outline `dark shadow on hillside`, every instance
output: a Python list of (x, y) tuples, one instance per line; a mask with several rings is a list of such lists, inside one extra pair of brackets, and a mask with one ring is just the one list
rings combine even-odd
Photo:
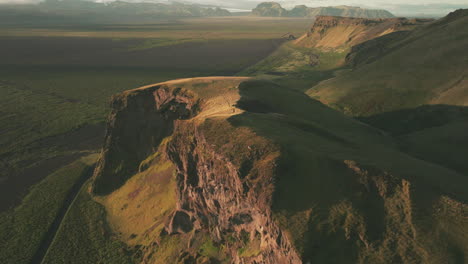
[[(247, 126), (253, 130), (259, 135), (267, 138), (280, 145), (281, 155), (278, 161), (275, 177), (275, 188), (272, 208), (276, 215), (290, 219), (313, 209), (313, 218), (304, 217), (297, 221), (304, 221), (303, 225), (308, 227), (303, 240), (304, 251), (302, 255), (304, 262), (311, 260), (319, 262), (330, 260), (335, 263), (343, 263), (356, 262), (358, 258), (352, 240), (346, 240), (344, 235), (339, 232), (333, 233), (323, 232), (314, 228), (320, 223), (327, 222), (330, 208), (344, 201), (352, 201), (354, 207), (367, 221), (368, 238), (374, 240), (380, 240), (384, 234), (385, 226), (385, 210), (383, 206), (384, 202), (377, 189), (373, 187), (366, 189), (358, 182), (355, 174), (342, 160), (332, 158), (332, 154), (321, 153), (321, 147), (314, 148), (318, 145), (323, 146), (329, 144), (334, 145), (333, 149), (341, 149), (348, 154), (350, 149), (355, 149), (359, 148), (355, 143), (344, 137), (345, 133), (334, 130), (336, 124), (344, 129), (349, 128), (349, 119), (299, 91), (286, 88), (273, 83), (258, 81), (250, 81), (240, 85), (239, 90), (241, 97), (236, 106), (247, 111), (242, 114), (230, 117), (229, 122), (236, 127)], [(381, 171), (375, 168), (364, 168), (376, 175), (380, 175)], [(368, 193), (366, 198), (355, 194)], [(334, 254), (337, 250), (344, 253), (339, 255)], [(324, 123), (315, 123), (315, 119)], [(347, 123), (341, 126), (341, 122)], [(310, 141), (309, 137), (315, 138)]]
[[(423, 231), (426, 226), (420, 221), (429, 221), (433, 203), (443, 195), (463, 197), (463, 188), (453, 188), (453, 181), (442, 174), (439, 181), (429, 180), (422, 169), (416, 177), (412, 178), (405, 174), (410, 168), (403, 166), (393, 174), (387, 173), (383, 160), (396, 157), (395, 162), (401, 162), (401, 158), (413, 159), (404, 154), (392, 156), (378, 149), (380, 142), (375, 135), (380, 135), (378, 129), (354, 123), (350, 125), (350, 119), (300, 92), (263, 81), (251, 81), (242, 83), (239, 87), (240, 99), (237, 106), (247, 112), (230, 117), (228, 121), (235, 127), (247, 126), (257, 134), (268, 139), (280, 146), (281, 153), (274, 176), (274, 189), (272, 209), (279, 223), (292, 234), (304, 232), (302, 237), (297, 235), (294, 239), (302, 250), (301, 255), (304, 262), (357, 263), (355, 244), (356, 237), (345, 238), (344, 231), (339, 229), (341, 222), (335, 226), (329, 224), (331, 213), (335, 209), (352, 218), (359, 216), (365, 224), (367, 240), (378, 243), (387, 236), (388, 219), (399, 213), (400, 208), (388, 208), (388, 201), (395, 202), (396, 197), (403, 200), (409, 197), (397, 194), (407, 180), (411, 186), (411, 200), (406, 201), (414, 206), (414, 221)], [(382, 124), (392, 128), (391, 124), (385, 123), (392, 121), (396, 132), (420, 131), (437, 125), (450, 124), (459, 120), (466, 120), (466, 109), (447, 106), (431, 106), (418, 109), (414, 115), (409, 115), (412, 111), (385, 114), (372, 120), (376, 122), (383, 119)], [(434, 154), (441, 150), (437, 147), (429, 151), (421, 149), (419, 144), (428, 145), (413, 139), (409, 139), (406, 152), (422, 160), (430, 161), (454, 170), (452, 165), (443, 162)], [(468, 139), (466, 145), (460, 144), (460, 149), (451, 153), (467, 151)], [(388, 151), (398, 153), (393, 144), (388, 144)], [(354, 137), (356, 133), (363, 133), (365, 139)], [(381, 186), (387, 189), (387, 194), (382, 194)], [(451, 183), (437, 186), (444, 181), (450, 181)], [(415, 166), (422, 166), (415, 158)], [(404, 164), (410, 167), (413, 163), (409, 162)], [(463, 159), (467, 156), (457, 155)], [(390, 140), (389, 136), (381, 136)], [(428, 162), (427, 168), (432, 168)], [(459, 186), (466, 181), (460, 181)], [(368, 181), (365, 185), (362, 181)], [(313, 216), (307, 216), (307, 212)]]
[(326, 70), (315, 70), (312, 68), (311, 70), (294, 72), (290, 73), (285, 73), (279, 78), (274, 81), (281, 85), (286, 86), (298, 91), (305, 92), (313, 87), (317, 85), (321, 82), (335, 77), (335, 72), (340, 70), (347, 69), (344, 67), (334, 68), (336, 69)]
[(468, 176), (468, 160), (467, 156), (468, 144), (468, 107), (447, 105), (425, 105), (420, 107), (389, 112), (367, 117), (357, 118), (361, 121), (379, 129), (383, 130), (399, 139), (399, 144), (401, 151), (405, 152), (417, 158), (443, 166)]
[(358, 117), (357, 119), (374, 127), (378, 128), (387, 132), (394, 136), (399, 136), (419, 131), (430, 128), (442, 126), (452, 122), (468, 121), (468, 107), (448, 105), (426, 105), (415, 108), (405, 109), (383, 113), (367, 117)]

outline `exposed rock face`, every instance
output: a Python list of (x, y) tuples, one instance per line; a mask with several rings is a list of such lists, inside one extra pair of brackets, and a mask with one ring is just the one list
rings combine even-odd
[(433, 20), (397, 18), (376, 19), (341, 17), (329, 16), (318, 16), (311, 30), (305, 35), (297, 40), (296, 44), (300, 46), (319, 48), (328, 50), (332, 49), (343, 50), (348, 49), (353, 46), (364, 42), (393, 32), (410, 30), (419, 25), (432, 21)]
[[(112, 109), (105, 138), (106, 147), (96, 170), (99, 174), (94, 183), (94, 193), (99, 194), (108, 194), (119, 187), (132, 175), (137, 172), (141, 161), (156, 150), (162, 139), (172, 134), (174, 120), (189, 118), (197, 113), (201, 102), (192, 98), (190, 94), (186, 94), (180, 90), (168, 91), (166, 87), (152, 87), (152, 88), (137, 90), (115, 96), (112, 101)], [(139, 131), (138, 135), (134, 135), (134, 131)]]
[[(246, 133), (241, 131), (214, 131), (219, 125), (230, 126), (226, 123), (217, 124), (218, 121), (211, 121), (200, 128), (190, 122), (177, 122), (173, 139), (169, 147), (169, 155), (178, 168), (179, 196), (180, 208), (191, 212), (197, 220), (195, 225), (203, 229), (207, 229), (216, 241), (224, 241), (230, 234), (236, 236), (245, 231), (252, 241), (257, 235), (261, 242), (261, 253), (242, 263), (300, 263), (300, 259), (277, 225), (271, 220), (271, 209), (273, 185), (273, 177), (275, 173), (275, 160), (278, 155), (278, 151), (270, 146), (271, 142), (254, 137), (256, 144), (248, 145), (240, 140), (238, 148), (246, 150), (238, 152), (239, 156), (245, 153), (246, 157), (231, 157), (223, 155), (223, 150), (218, 148), (230, 142), (214, 141), (210, 133), (225, 133), (229, 136), (234, 136), (234, 133)], [(235, 249), (230, 249), (236, 264), (240, 259)]]
[[(157, 148), (163, 137), (171, 136), (172, 140), (168, 143), (165, 154), (177, 167), (177, 209), (168, 220), (160, 237), (182, 234), (188, 234), (193, 231), (206, 233), (218, 244), (230, 238), (236, 240), (258, 241), (257, 253), (241, 257), (239, 251), (240, 244), (226, 249), (226, 253), (233, 263), (264, 263), (268, 264), (287, 263), (301, 263), (300, 258), (286, 236), (272, 219), (271, 210), (273, 187), (273, 179), (276, 172), (276, 161), (279, 152), (272, 142), (254, 135), (244, 129), (234, 129), (225, 119), (205, 121), (196, 118), (197, 114), (206, 109), (210, 102), (199, 99), (188, 90), (164, 85), (158, 85), (128, 92), (115, 97), (103, 154), (95, 173), (94, 192), (98, 194), (107, 193), (123, 185), (126, 180), (138, 170), (139, 164)], [(191, 260), (201, 261), (203, 256), (191, 253), (188, 247), (187, 252), (179, 259), (183, 263), (192, 263)], [(237, 136), (247, 140), (237, 141), (236, 152), (226, 151), (226, 144), (233, 144), (229, 139)], [(143, 262), (151, 261), (151, 253)], [(127, 132), (126, 128), (131, 129), (133, 133)], [(225, 131), (219, 131), (220, 125)], [(231, 156), (235, 152), (238, 156)]]
[[(466, 237), (460, 231), (468, 227), (464, 187), (466, 177), (401, 153), (386, 135), (328, 108), (298, 92), (264, 81), (249, 81), (245, 78), (227, 78), (223, 77), (182, 80), (158, 84), (127, 92), (115, 98), (106, 141), (100, 164), (95, 173), (94, 193), (113, 192), (105, 205), (110, 219), (117, 223), (127, 221), (122, 228), (114, 229), (116, 235), (134, 248), (136, 263), (233, 263), (237, 264), (356, 263), (442, 263), (447, 260), (457, 263), (464, 255)], [(147, 185), (165, 186), (147, 191)], [(148, 225), (131, 228), (134, 222)], [(131, 126), (125, 129), (123, 121)], [(146, 192), (150, 197), (140, 195)]]

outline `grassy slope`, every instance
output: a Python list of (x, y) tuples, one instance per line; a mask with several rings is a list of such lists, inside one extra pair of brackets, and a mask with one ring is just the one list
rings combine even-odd
[[(356, 69), (341, 74), (335, 78), (323, 82), (307, 91), (309, 95), (349, 115), (365, 116), (361, 120), (392, 134), (402, 137), (401, 148), (416, 156), (461, 172), (466, 174), (465, 157), (466, 139), (464, 127), (459, 124), (463, 120), (467, 120), (465, 113), (468, 100), (466, 76), (468, 72), (467, 64), (468, 54), (465, 48), (468, 44), (468, 35), (464, 29), (468, 23), (467, 10), (461, 10), (429, 25), (416, 29), (408, 34), (386, 40), (368, 52), (383, 52), (368, 64), (358, 65)], [(360, 55), (366, 57), (365, 49)], [(431, 137), (433, 144), (428, 144)], [(427, 104), (432, 105), (420, 107)]]
[[(331, 51), (325, 52), (321, 50), (299, 47), (288, 41), (268, 57), (256, 64), (242, 71), (239, 75), (254, 76), (262, 79), (273, 80), (277, 83), (302, 91), (305, 91), (311, 87), (326, 79), (332, 78), (337, 70), (343, 65), (346, 52), (341, 52)], [(315, 57), (318, 56), (319, 61), (317, 65)]]
[[(388, 261), (398, 255), (411, 258), (418, 254), (418, 247), (422, 247), (424, 252), (431, 251), (434, 245), (432, 240), (436, 237), (448, 243), (457, 243), (453, 249), (458, 252), (463, 251), (468, 238), (459, 232), (468, 228), (460, 218), (447, 230), (447, 219), (440, 220), (437, 216), (430, 216), (431, 205), (425, 204), (432, 199), (439, 199), (445, 194), (466, 201), (467, 197), (463, 187), (468, 183), (466, 177), (444, 168), (417, 159), (400, 152), (395, 147), (392, 140), (373, 129), (343, 116), (312, 100), (303, 95), (269, 83), (250, 82), (241, 87), (242, 100), (258, 100), (268, 109), (272, 109), (275, 114), (255, 111), (232, 117), (231, 122), (237, 126), (247, 126), (259, 134), (280, 143), (282, 147), (282, 173), (278, 175), (274, 208), (276, 213), (277, 220), (288, 230), (296, 245), (306, 259), (322, 262), (326, 260), (335, 263), (348, 263), (356, 255), (355, 246), (339, 230), (364, 235), (375, 250), (364, 249), (360, 254), (365, 255), (364, 262), (382, 263), (382, 260)], [(376, 205), (359, 196), (368, 194), (359, 192), (361, 187), (352, 181), (355, 176), (344, 165), (344, 160), (353, 160), (360, 164), (396, 175), (397, 179), (404, 179), (409, 181), (411, 185), (408, 200), (414, 206), (413, 219), (408, 222), (395, 216), (402, 214), (397, 207), (390, 206), (391, 203), (403, 203), (404, 193), (393, 196), (376, 198)], [(394, 221), (397, 230), (413, 228), (419, 233), (429, 232), (428, 236), (422, 235), (414, 241), (421, 245), (413, 247), (404, 233), (383, 232), (372, 223), (384, 224)], [(457, 259), (449, 247), (443, 247), (431, 255), (434, 263), (446, 258)], [(461, 217), (468, 209), (465, 205), (461, 205), (461, 211), (455, 212), (456, 217)], [(407, 252), (399, 251), (386, 242), (392, 240), (398, 248), (407, 248)], [(344, 259), (334, 253), (337, 249), (347, 252)], [(386, 204), (384, 208), (377, 206), (379, 199), (383, 199)], [(346, 221), (332, 219), (339, 216), (347, 216)], [(384, 210), (386, 216), (381, 220), (379, 210)], [(380, 173), (370, 169), (369, 176)], [(389, 181), (393, 177), (389, 175), (382, 178)], [(359, 231), (362, 224), (365, 231)], [(407, 259), (399, 261), (411, 262)], [(327, 227), (333, 230), (325, 231)]]
[(62, 168), (49, 176), (40, 183), (33, 187), (20, 205), (16, 209), (3, 212), (0, 216), (0, 241), (3, 246), (0, 250), (0, 258), (7, 263), (30, 263), (43, 241), (46, 237), (56, 217), (66, 204), (69, 194), (73, 189), (81, 186), (76, 184), (85, 177), (90, 177), (90, 170), (97, 157), (96, 155), (91, 155)]
[[(468, 209), (465, 204), (459, 202), (468, 200), (464, 187), (468, 183), (468, 179), (458, 173), (407, 155), (399, 151), (395, 140), (376, 129), (345, 116), (298, 91), (266, 81), (246, 81), (239, 86), (240, 100), (236, 106), (247, 111), (237, 115), (229, 102), (227, 109), (225, 100), (215, 101), (221, 95), (229, 99), (235, 95), (226, 96), (225, 90), (234, 93), (237, 89), (230, 89), (233, 85), (223, 80), (210, 80), (196, 79), (171, 84), (193, 91), (199, 96), (208, 100), (208, 113), (201, 114), (200, 123), (208, 116), (205, 125), (215, 124), (210, 133), (204, 132), (207, 142), (220, 148), (222, 154), (235, 160), (242, 160), (246, 148), (241, 146), (256, 135), (267, 138), (281, 146), (281, 153), (273, 206), (275, 219), (285, 229), (304, 259), (308, 261), (343, 263), (355, 262), (362, 263), (409, 263), (413, 262), (438, 263), (444, 259), (459, 260), (468, 239), (464, 234), (468, 227), (462, 218)], [(187, 248), (183, 241), (194, 234), (171, 236), (159, 241), (157, 247), (152, 246), (162, 223), (172, 208), (171, 187), (163, 173), (170, 164), (164, 164), (157, 153), (143, 162), (154, 160), (154, 167), (136, 174), (120, 188), (109, 196), (100, 198), (108, 209), (111, 226), (121, 240), (146, 252), (155, 252), (151, 257), (157, 263), (171, 262), (186, 250), (225, 259), (223, 252), (231, 246), (228, 238), (221, 246), (213, 242), (201, 232), (195, 237), (193, 247)], [(238, 250), (241, 256), (254, 256), (260, 253), (257, 243), (254, 239)], [(148, 186), (147, 182), (152, 178), (158, 179), (158, 185)], [(234, 137), (224, 131), (236, 131)], [(148, 215), (157, 216), (148, 220)], [(335, 254), (338, 249), (344, 254)], [(226, 125), (225, 118), (231, 123)]]
[(459, 122), (451, 122), (442, 126), (433, 127), (407, 134), (402, 137), (402, 144), (407, 152), (417, 157), (423, 158), (435, 163), (441, 164), (449, 168), (452, 168), (468, 176), (467, 150), (466, 146), (468, 146), (468, 136), (466, 132), (468, 130), (467, 119)]
[(468, 35), (465, 29), (468, 24), (468, 16), (465, 11), (458, 11), (460, 16), (455, 19), (446, 18), (432, 24), (416, 30), (409, 36), (395, 45), (400, 47), (375, 62), (365, 65), (331, 80), (324, 82), (308, 91), (309, 95), (345, 112), (352, 115), (370, 115), (378, 113), (419, 106), (423, 104), (434, 103), (468, 105), (468, 96), (466, 86), (467, 63), (468, 53), (465, 47), (468, 45)]
[(72, 205), (63, 221), (59, 230), (44, 259), (44, 263), (133, 263), (131, 256), (133, 252), (127, 249), (125, 245), (114, 237), (108, 226), (106, 219), (106, 212), (103, 206), (93, 200), (89, 194), (85, 185)]
[(465, 124), (468, 122), (468, 107), (453, 106), (447, 105), (426, 105), (421, 107), (379, 114), (370, 117), (360, 118), (360, 120), (383, 130), (399, 139), (401, 149), (417, 157), (442, 165), (460, 172), (464, 174), (468, 174), (468, 168), (466, 165), (466, 149), (468, 145), (468, 137)]

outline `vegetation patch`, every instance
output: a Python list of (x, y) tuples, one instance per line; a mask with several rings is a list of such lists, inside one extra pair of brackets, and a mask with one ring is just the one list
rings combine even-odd
[(91, 176), (93, 165), (97, 157), (96, 155), (91, 155), (76, 161), (71, 164), (60, 169), (47, 177), (39, 183), (33, 186), (28, 194), (17, 208), (0, 213), (0, 241), (3, 246), (0, 250), (0, 258), (7, 263), (27, 263), (35, 261), (41, 261), (41, 259), (35, 259), (36, 256), (42, 256), (47, 247), (42, 246), (54, 235), (53, 229), (59, 224), (56, 220), (59, 215), (65, 213), (74, 196), (68, 197), (74, 190), (80, 189), (83, 180)]
[(44, 263), (68, 263), (72, 262), (81, 263), (107, 263), (126, 264), (135, 263), (132, 261), (139, 258), (136, 249), (131, 249), (117, 238), (107, 223), (105, 207), (95, 202), (88, 192), (89, 184), (87, 184), (81, 191), (69, 210), (53, 242), (50, 247), (44, 260)]

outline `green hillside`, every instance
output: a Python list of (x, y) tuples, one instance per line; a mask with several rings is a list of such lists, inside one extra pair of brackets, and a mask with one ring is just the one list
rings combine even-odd
[[(348, 114), (362, 116), (408, 108), (412, 108), (426, 104), (443, 104), (464, 106), (468, 105), (467, 81), (468, 65), (468, 33), (465, 29), (468, 25), (468, 10), (459, 10), (436, 22), (413, 31), (408, 35), (388, 41), (382, 54), (378, 55), (378, 59), (370, 62), (312, 88), (306, 93), (311, 96)], [(367, 49), (362, 49), (361, 54), (369, 53)], [(371, 45), (369, 49), (379, 48)]]
[[(286, 42), (280, 38), (285, 32), (296, 33), (309, 22), (295, 18), (262, 18), (258, 17), (169, 20), (154, 24), (126, 25), (93, 25), (73, 24), (42, 29), (31, 24), (16, 28), (7, 26), (0, 39), (0, 70), (0, 133), (0, 198), (0, 262), (57, 264), (62, 263), (246, 264), (321, 263), (346, 264), (415, 264), (468, 263), (468, 152), (468, 10), (459, 10), (438, 21), (397, 18), (382, 19), (321, 16), (301, 38)], [(315, 11), (370, 17), (388, 15), (385, 11), (338, 7), (325, 8), (319, 11), (300, 6), (290, 11), (272, 2), (261, 4), (254, 13), (259, 16), (296, 17), (315, 16)], [(128, 10), (151, 18), (159, 4), (114, 2), (110, 4), (87, 3), (79, 1), (47, 1), (44, 5), (70, 6), (96, 6), (121, 10), (124, 21)], [(168, 12), (180, 12), (189, 16), (207, 16), (192, 13), (194, 6), (174, 3)]]
[[(202, 261), (207, 256), (222, 263), (237, 257), (247, 262), (255, 260), (266, 263), (272, 259), (287, 259), (291, 261), (347, 263), (439, 263), (443, 260), (456, 261), (464, 260), (463, 252), (468, 242), (465, 234), (468, 227), (463, 217), (467, 212), (465, 188), (468, 178), (461, 174), (400, 151), (398, 141), (383, 132), (333, 110), (291, 87), (255, 79), (215, 77), (178, 80), (157, 84), (126, 92), (115, 97), (103, 154), (96, 172), (93, 188), (95, 199), (105, 206), (113, 232), (129, 246), (138, 250), (139, 261), (149, 261), (157, 263), (182, 263), (186, 259)], [(194, 241), (191, 245), (176, 243), (183, 240)], [(152, 179), (160, 179), (157, 185), (150, 185)], [(152, 221), (144, 215), (153, 215)], [(344, 254), (335, 254), (338, 249)]]

